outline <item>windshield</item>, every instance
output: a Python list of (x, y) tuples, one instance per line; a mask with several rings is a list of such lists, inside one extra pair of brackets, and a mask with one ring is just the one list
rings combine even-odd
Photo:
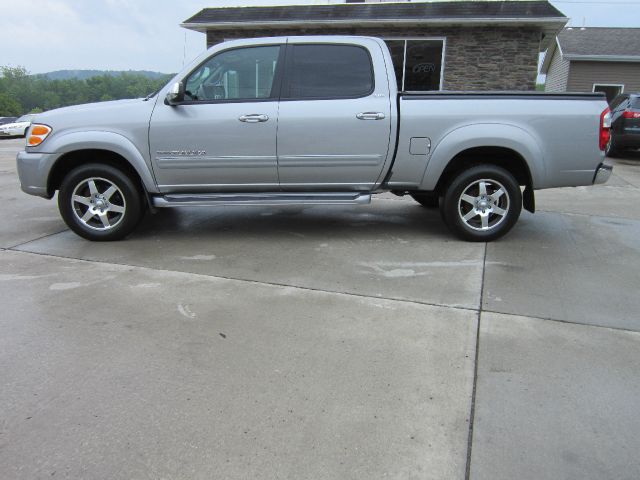
[(24, 115), (20, 117), (16, 120), (16, 123), (21, 122), (31, 122), (31, 121), (35, 115), (31, 114), (32, 115)]

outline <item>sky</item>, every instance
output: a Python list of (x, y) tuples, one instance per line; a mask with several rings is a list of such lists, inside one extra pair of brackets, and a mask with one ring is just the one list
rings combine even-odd
[[(167, 73), (176, 72), (205, 49), (205, 34), (181, 28), (180, 23), (206, 7), (265, 5), (344, 3), (330, 0), (65, 0), (0, 0), (0, 65), (23, 66), (32, 74), (64, 69), (149, 70)], [(570, 26), (640, 27), (640, 0), (553, 0), (550, 2), (571, 19)]]

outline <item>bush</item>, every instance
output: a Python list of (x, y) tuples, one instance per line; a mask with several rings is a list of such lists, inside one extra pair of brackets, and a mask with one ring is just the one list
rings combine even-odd
[(20, 104), (14, 99), (6, 93), (0, 93), (0, 117), (14, 116), (18, 116), (22, 114), (22, 108)]

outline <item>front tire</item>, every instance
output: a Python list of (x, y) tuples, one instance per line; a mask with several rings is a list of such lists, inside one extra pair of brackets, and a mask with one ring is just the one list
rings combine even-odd
[(452, 232), (463, 240), (481, 242), (488, 242), (499, 238), (508, 233), (518, 220), (522, 207), (522, 194), (518, 183), (511, 173), (500, 167), (492, 165), (480, 165), (461, 172), (450, 182), (440, 206), (443, 219)]
[(81, 237), (94, 241), (110, 241), (122, 239), (134, 229), (142, 218), (144, 205), (141, 194), (134, 181), (122, 171), (109, 165), (99, 164), (87, 164), (71, 170), (64, 178), (59, 190), (58, 205), (61, 216), (69, 228)]

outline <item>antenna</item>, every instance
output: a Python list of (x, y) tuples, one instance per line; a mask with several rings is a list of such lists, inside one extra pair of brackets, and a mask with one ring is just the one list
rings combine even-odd
[(184, 67), (186, 55), (186, 49), (187, 37), (187, 33), (185, 30), (184, 35), (183, 51), (183, 55), (182, 66)]

